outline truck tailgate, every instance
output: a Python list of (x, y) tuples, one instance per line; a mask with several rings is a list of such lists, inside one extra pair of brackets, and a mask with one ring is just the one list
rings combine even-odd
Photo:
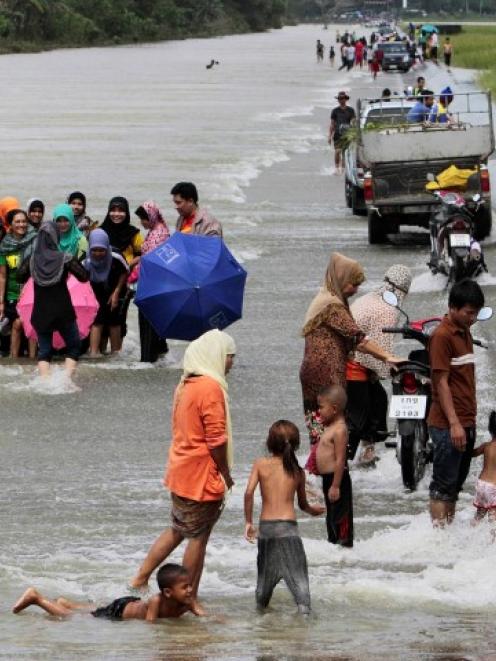
[[(374, 195), (374, 204), (393, 205), (410, 205), (431, 204), (436, 201), (431, 192), (426, 191), (425, 187), (428, 182), (427, 176), (430, 172), (436, 176), (449, 166), (453, 164), (462, 169), (471, 169), (478, 168), (479, 159), (460, 159), (413, 162), (404, 162), (400, 168), (397, 164), (375, 164), (372, 168)], [(478, 172), (470, 178), (465, 195), (472, 195), (480, 191), (480, 177)]]
[(369, 166), (377, 162), (402, 164), (414, 161), (444, 159), (451, 159), (476, 157), (481, 160), (485, 160), (493, 151), (492, 129), (489, 125), (479, 126), (466, 125), (455, 128), (441, 128), (439, 126), (428, 128), (412, 125), (403, 129), (370, 130), (361, 132), (359, 144), (360, 160)]

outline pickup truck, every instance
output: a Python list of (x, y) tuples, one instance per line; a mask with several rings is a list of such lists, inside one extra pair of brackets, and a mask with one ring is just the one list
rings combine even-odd
[[(360, 122), (362, 131), (381, 126), (386, 127), (406, 123), (406, 116), (409, 110), (415, 105), (415, 101), (409, 101), (394, 95), (389, 101), (381, 100), (371, 101), (363, 110)], [(344, 178), (345, 186), (345, 197), (347, 205), (355, 215), (367, 215), (367, 206), (364, 199), (363, 186), (365, 170), (364, 165), (359, 158), (358, 142), (352, 141), (344, 152), (345, 174)]]
[(406, 43), (401, 41), (393, 41), (378, 44), (377, 50), (381, 50), (383, 54), (382, 59), (382, 69), (384, 72), (392, 70), (401, 71), (405, 73), (409, 71), (414, 62), (411, 56), (410, 51)]
[[(386, 243), (388, 234), (397, 233), (402, 225), (414, 225), (427, 228), (430, 216), (439, 203), (434, 195), (425, 188), (427, 183), (451, 165), (464, 169), (472, 169), (476, 172), (469, 178), (465, 190), (459, 191), (469, 200), (478, 192), (484, 202), (480, 207), (475, 220), (475, 238), (482, 239), (490, 235), (492, 223), (490, 181), (487, 160), (494, 150), (494, 137), (491, 98), (488, 92), (457, 93), (450, 109), (450, 122), (446, 124), (433, 123), (409, 124), (398, 115), (398, 121), (386, 126), (380, 123), (370, 125), (362, 120), (370, 114), (370, 103), (386, 107), (391, 102), (366, 99), (359, 99), (357, 106), (357, 123), (356, 158), (363, 170), (363, 195), (368, 217), (368, 236), (370, 244)], [(411, 104), (412, 98), (397, 98), (401, 103)]]

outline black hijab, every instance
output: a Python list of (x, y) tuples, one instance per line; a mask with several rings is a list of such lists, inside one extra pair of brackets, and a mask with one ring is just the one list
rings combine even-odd
[(78, 191), (74, 191), (69, 195), (67, 199), (67, 203), (70, 204), (73, 200), (78, 199), (82, 201), (84, 209), (80, 215), (84, 215), (86, 210), (86, 197), (82, 192)]
[[(122, 252), (130, 245), (135, 235), (139, 233), (139, 229), (130, 224), (131, 219), (130, 214), (129, 204), (126, 198), (118, 196), (111, 199), (108, 206), (108, 211), (104, 221), (101, 227), (108, 235), (112, 248)], [(110, 218), (110, 212), (113, 207), (118, 207), (124, 210), (126, 214), (125, 220), (121, 223), (114, 223)]]

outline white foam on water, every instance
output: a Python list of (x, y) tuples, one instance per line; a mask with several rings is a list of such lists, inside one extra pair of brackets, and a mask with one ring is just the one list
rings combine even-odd
[(0, 384), (1, 382), (1, 377), (11, 377), (20, 376), (24, 373), (23, 369), (20, 365), (8, 366), (0, 366)]
[(64, 367), (56, 366), (52, 365), (50, 374), (46, 377), (42, 377), (37, 373), (27, 382), (18, 381), (10, 384), (9, 389), (16, 391), (31, 391), (39, 394), (52, 396), (55, 395), (61, 395), (72, 394), (80, 392), (81, 390), (67, 373)]
[(242, 264), (248, 261), (258, 260), (263, 254), (263, 249), (251, 248), (253, 249), (233, 250), (232, 249), (232, 253), (238, 262)]
[(477, 281), (480, 285), (485, 287), (490, 286), (495, 286), (496, 284), (496, 276), (492, 275), (490, 274), (492, 273), (482, 273), (477, 279)]
[(439, 273), (434, 275), (430, 271), (426, 271), (413, 278), (410, 290), (410, 293), (438, 292), (447, 291), (447, 277)]
[(253, 120), (263, 122), (272, 121), (280, 121), (284, 119), (305, 116), (311, 116), (315, 110), (315, 106), (311, 105), (299, 106), (282, 111), (270, 112), (265, 112), (257, 114)]

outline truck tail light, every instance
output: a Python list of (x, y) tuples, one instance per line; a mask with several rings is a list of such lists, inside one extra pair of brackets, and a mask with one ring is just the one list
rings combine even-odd
[(374, 197), (373, 186), (373, 181), (371, 173), (367, 173), (364, 177), (364, 186), (363, 186), (365, 202), (372, 202)]
[(488, 168), (485, 165), (480, 167), (480, 179), (481, 191), (484, 193), (490, 193), (490, 177)]

